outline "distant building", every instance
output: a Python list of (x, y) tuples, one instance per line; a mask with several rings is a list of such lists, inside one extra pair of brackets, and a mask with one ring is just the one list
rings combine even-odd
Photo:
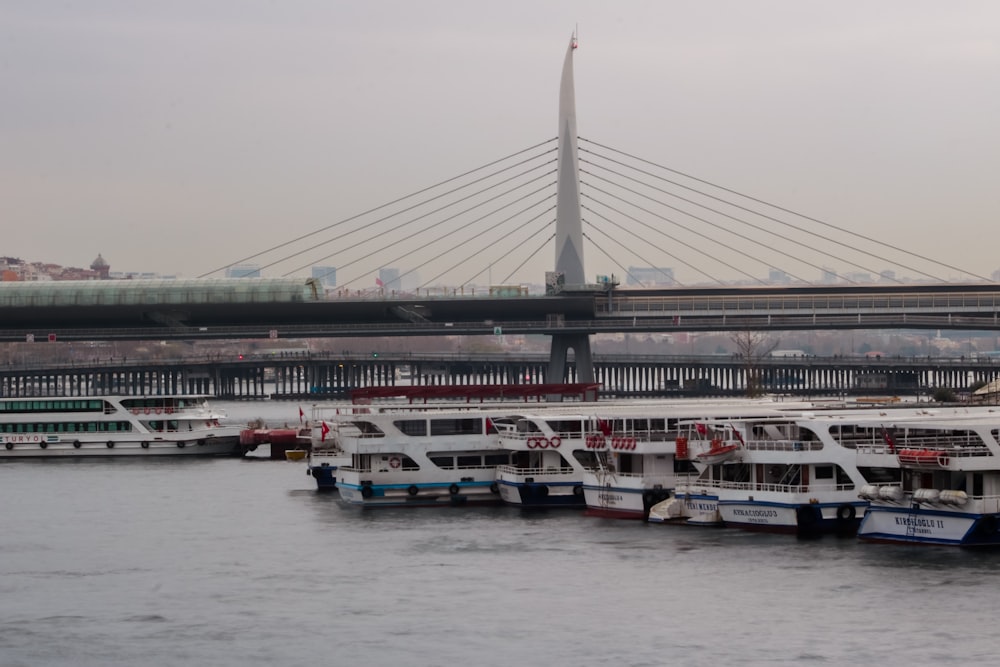
[(235, 265), (226, 269), (225, 274), (227, 278), (257, 278), (261, 277), (261, 269), (256, 265)]
[(781, 285), (790, 283), (790, 279), (784, 270), (774, 268), (770, 268), (768, 276), (768, 284)]
[(337, 283), (337, 279), (336, 275), (337, 271), (336, 267), (324, 266), (311, 266), (311, 277), (317, 280), (325, 287), (335, 287)]
[(400, 272), (398, 268), (387, 267), (379, 269), (377, 281), (377, 286), (387, 291), (401, 291), (400, 278)]
[(627, 272), (626, 285), (631, 285), (636, 286), (640, 285), (648, 287), (655, 286), (671, 286), (675, 284), (674, 271), (672, 267), (641, 267), (629, 266)]
[(90, 266), (90, 269), (96, 274), (99, 279), (109, 279), (110, 266), (104, 259), (100, 253)]
[(887, 269), (883, 270), (879, 273), (879, 282), (884, 283), (896, 282), (896, 276), (895, 271)]
[(820, 283), (826, 285), (831, 285), (836, 283), (838, 277), (836, 271), (832, 269), (828, 268), (823, 268), (821, 276)]
[(855, 272), (850, 272), (845, 275), (846, 280), (853, 283), (860, 284), (872, 284), (872, 277), (870, 273), (866, 272), (857, 271)]

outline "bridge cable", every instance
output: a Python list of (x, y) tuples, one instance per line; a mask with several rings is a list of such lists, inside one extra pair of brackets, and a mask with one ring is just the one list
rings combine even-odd
[[(879, 246), (890, 248), (905, 255), (919, 259), (957, 272), (966, 274), (988, 282), (993, 282), (987, 278), (958, 267), (913, 252), (892, 244), (883, 242), (873, 238), (769, 202), (734, 190), (668, 167), (649, 161), (639, 157), (590, 140), (581, 138), (586, 142), (667, 171), (746, 199), (795, 216), (873, 243)], [(925, 276), (946, 282), (932, 275), (918, 269), (912, 268), (900, 263), (892, 262), (897, 265)], [(716, 198), (682, 184), (674, 183), (679, 186), (710, 198)], [(791, 224), (772, 218), (768, 218), (783, 224)], [(725, 202), (735, 207), (742, 208), (731, 202)], [(755, 212), (754, 213), (763, 217), (768, 216)], [(865, 253), (877, 258), (878, 256)]]
[[(691, 233), (743, 256), (746, 257), (746, 253), (735, 248), (721, 241), (712, 238), (694, 229), (658, 214), (646, 208), (637, 205), (602, 189), (588, 183), (588, 186), (619, 201), (626, 203), (650, 215), (680, 227)], [(761, 247), (770, 249), (766, 244), (745, 235), (724, 229), (719, 225), (708, 220), (651, 198), (645, 197), (652, 201), (679, 212), (711, 226)], [(619, 213), (638, 223), (655, 230), (653, 227), (633, 217), (616, 210)], [(789, 273), (791, 277), (803, 282), (809, 283), (793, 274)], [(759, 262), (766, 265), (766, 263), (756, 258), (750, 257), (748, 259)], [(738, 269), (733, 265), (729, 265), (734, 269), (748, 276), (750, 275)], [(641, 196), (645, 196), (638, 192), (632, 191), (627, 188), (621, 188)], [(763, 284), (765, 283), (758, 278), (753, 278)], [(595, 199), (599, 203), (607, 207), (607, 205)], [(798, 260), (804, 263), (810, 264), (804, 260)], [(590, 199), (594, 199), (588, 195)]]
[[(433, 224), (394, 241), (392, 243), (384, 244), (379, 250), (385, 250), (394, 246), (398, 245), (445, 223), (454, 220), (457, 216), (462, 215), (478, 208), (489, 202), (506, 195), (514, 190), (509, 190), (500, 194), (470, 208), (438, 221)], [(500, 211), (544, 190), (550, 189), (554, 185), (550, 182), (537, 189), (501, 206), (500, 208), (489, 212), (472, 221), (465, 226), (481, 221), (492, 215), (498, 211)], [(454, 232), (449, 230), (443, 235), (429, 241), (414, 249), (407, 249), (407, 255), (417, 250), (422, 250), (431, 244), (446, 238)], [(341, 266), (341, 269), (348, 267), (371, 258), (371, 254), (363, 257), (359, 257)], [(551, 199), (551, 194), (540, 201), (532, 204), (525, 209), (514, 214), (517, 215), (538, 205), (547, 199)], [(407, 256), (405, 254), (388, 261), (389, 265)], [(356, 281), (361, 279), (361, 275), (353, 280), (349, 281), (344, 284), (345, 287)], [(423, 265), (420, 265), (406, 272), (408, 273)], [(549, 172), (549, 174), (543, 174), (540, 178), (555, 172)], [(455, 250), (454, 246), (448, 250)], [(456, 247), (461, 247), (461, 243)], [(344, 250), (349, 250), (352, 248), (347, 248)]]
[[(445, 254), (452, 252), (473, 241), (481, 238), (481, 236), (476, 236), (449, 247), (443, 252), (401, 274), (400, 279), (439, 259)], [(408, 255), (424, 249), (445, 239), (454, 232), (450, 231), (443, 235), (430, 240), (415, 248), (407, 248), (406, 254), (399, 256), (388, 261), (391, 264), (404, 258)], [(543, 190), (551, 188), (554, 183), (549, 183), (544, 186), (498, 209), (469, 222), (465, 228), (483, 220), (493, 214)], [(510, 215), (499, 223), (501, 225), (551, 199), (553, 195), (548, 195), (544, 199), (535, 202)], [(525, 224), (526, 225), (552, 209), (551, 205), (549, 208), (539, 213)], [(391, 247), (409, 239), (417, 234), (413, 234), (386, 246)], [(350, 266), (365, 258), (359, 258), (344, 266)], [(361, 276), (344, 284), (345, 287), (360, 279)], [(462, 261), (468, 261), (471, 257)]]
[[(471, 260), (478, 259), (479, 252), (483, 252), (484, 249), (477, 251), (472, 251), (469, 255), (452, 266), (442, 271), (424, 283), (424, 287), (437, 280), (442, 276)], [(544, 215), (554, 210), (557, 206), (553, 205), (517, 226), (511, 233), (519, 231), (533, 223)], [(525, 240), (529, 240), (539, 233), (545, 230), (545, 226), (539, 228)], [(480, 236), (465, 242), (460, 245), (464, 245), (474, 240), (481, 240)], [(471, 279), (460, 284), (463, 288)], [(481, 269), (476, 275), (482, 273)], [(452, 248), (445, 252), (456, 249)], [(510, 233), (506, 234), (509, 238)], [(442, 253), (439, 257), (446, 253)]]
[[(821, 252), (818, 248), (771, 230), (765, 228), (740, 218), (728, 214), (713, 208), (662, 189), (590, 161), (584, 160), (585, 163), (593, 165), (608, 172), (662, 193), (724, 217), (770, 235), (774, 236), (781, 239), (814, 252)], [(850, 248), (852, 247), (845, 244), (797, 227), (762, 214), (758, 213), (724, 200), (717, 198), (712, 198), (716, 200), (743, 210), (746, 210), (758, 216), (770, 219), (795, 229), (845, 247)], [(842, 262), (865, 270), (869, 272), (879, 274), (873, 269), (863, 266), (844, 257), (834, 256), (834, 258)], [(659, 201), (645, 195), (640, 195), (658, 203), (695, 218), (692, 214)], [(634, 194), (641, 194), (620, 184), (605, 178), (603, 180)], [(823, 273), (826, 269), (813, 264), (809, 264)], [(777, 250), (758, 241), (755, 242), (771, 250)], [(857, 249), (856, 251), (866, 255), (875, 256), (870, 253)], [(729, 233), (749, 240), (749, 238), (730, 231)], [(840, 275), (836, 276), (850, 282), (846, 277)], [(799, 258), (793, 258), (804, 263), (809, 263)], [(891, 278), (894, 282), (901, 283), (898, 279)], [(646, 174), (656, 177), (654, 175), (639, 171)], [(666, 182), (674, 183), (671, 180)], [(700, 218), (697, 219), (708, 222)], [(700, 194), (706, 194), (697, 191)], [(802, 281), (807, 283), (811, 281)]]
[[(636, 190), (632, 189), (596, 174), (581, 169), (581, 173), (586, 173), (592, 175), (625, 191), (645, 198), (667, 208), (678, 212), (730, 234), (764, 248), (772, 251), (776, 249), (760, 241), (748, 236), (727, 229), (716, 223), (714, 223), (705, 218), (653, 198)], [(744, 220), (734, 217), (698, 203), (649, 185), (642, 183), (644, 185), (658, 191), (704, 209), (748, 226), (814, 252), (818, 249), (809, 245), (786, 236), (759, 226)], [(793, 260), (807, 265), (824, 272), (828, 269), (812, 263), (799, 257), (792, 257)], [(879, 274), (875, 270), (850, 261), (844, 258), (837, 258), (844, 262), (872, 273)], [(841, 278), (848, 282), (855, 282), (843, 276), (837, 275)], [(796, 279), (806, 283), (810, 281), (795, 277)], [(607, 170), (620, 176), (615, 171)], [(689, 228), (685, 227), (689, 231), (694, 231)], [(892, 279), (896, 282), (902, 282), (895, 279)], [(789, 253), (782, 253), (787, 256)]]
[[(469, 284), (477, 277), (481, 275), (485, 272), (489, 272), (501, 259), (505, 259), (509, 257), (510, 253), (506, 253), (496, 260), (492, 261), (474, 274), (467, 280), (460, 283), (460, 288)], [(515, 242), (515, 248), (519, 248), (535, 237), (546, 230), (550, 225), (554, 223), (554, 218), (543, 226), (539, 227), (524, 240)], [(553, 210), (554, 206), (518, 227), (517, 231), (524, 227), (529, 223), (533, 222), (546, 212)], [(515, 268), (513, 272), (499, 284), (505, 284), (510, 277), (524, 264), (522, 263), (519, 267)], [(507, 234), (505, 240), (512, 238), (512, 234)]]
[[(648, 287), (625, 267), (624, 264), (611, 255), (609, 251), (602, 245), (600, 245), (585, 232), (583, 232), (583, 237), (589, 241), (593, 246), (613, 263), (619, 267), (624, 275), (635, 281), (639, 286), (644, 288)], [(588, 220), (583, 220), (589, 226), (620, 246), (627, 252), (633, 252), (618, 239), (608, 233), (595, 225)], [(686, 285), (670, 276), (670, 279), (680, 287), (686, 287)], [(641, 256), (636, 255), (639, 259), (648, 263), (652, 268), (653, 264)]]
[[(367, 215), (433, 190), (437, 188), (511, 159), (557, 140), (558, 136), (536, 144), (457, 175), (380, 205), (285, 242), (199, 275), (198, 278), (202, 278), (235, 265), (251, 260), (278, 249), (283, 248)], [(443, 193), (421, 203), (402, 210), (394, 216), (423, 204), (449, 194), (454, 191)], [(518, 166), (538, 157), (537, 155), (510, 166), (506, 169)], [(492, 173), (477, 180), (483, 180), (493, 175)], [(558, 148), (545, 150), (546, 153)]]
[[(543, 249), (552, 241), (554, 240), (556, 235), (553, 233), (534, 251), (524, 260), (507, 276), (502, 280), (502, 284), (505, 284), (529, 261)], [(553, 219), (548, 225), (554, 225), (557, 221)]]
[[(435, 214), (443, 212), (460, 203), (474, 198), (495, 189), (501, 185), (522, 177), (534, 170), (556, 161), (551, 160), (531, 168), (451, 202), (446, 205), (420, 215), (388, 229), (377, 229), (375, 234), (356, 242), (352, 245), (340, 248), (333, 253), (317, 259), (284, 274), (286, 276), (303, 269), (317, 262), (326, 260), (343, 252), (353, 250), (365, 244), (379, 239), (387, 233), (393, 232), (425, 219)], [(515, 191), (547, 176), (553, 174), (555, 169), (536, 176), (527, 181), (516, 186), (505, 192), (486, 200), (488, 202)], [(480, 203), (445, 218), (433, 224), (429, 228), (448, 222), (469, 211), (473, 210), (483, 204)], [(394, 216), (388, 216), (383, 218), (370, 222), (357, 229), (347, 232), (346, 236), (385, 221)], [(292, 256), (284, 258), (263, 267), (263, 269), (306, 252), (302, 251)], [(324, 245), (344, 238), (340, 237), (331, 239), (319, 245)], [(314, 246), (308, 250), (314, 249), (320, 246)]]
[[(610, 224), (619, 228), (691, 269), (722, 285), (725, 283), (703, 269), (666, 250), (655, 245), (651, 241), (640, 236), (635, 232), (615, 222), (590, 207), (584, 208)], [(684, 241), (671, 236), (632, 216), (609, 205), (599, 202), (603, 206), (620, 215), (665, 236), (670, 240), (691, 250), (713, 261), (717, 261), (717, 258), (704, 250)], [(761, 284), (766, 284), (763, 280), (734, 266), (729, 266), (746, 277)], [(738, 253), (738, 250), (716, 241), (698, 232), (692, 232), (716, 244)]]

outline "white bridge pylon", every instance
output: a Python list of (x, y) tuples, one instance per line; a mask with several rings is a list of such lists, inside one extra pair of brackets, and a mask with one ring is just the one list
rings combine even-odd
[[(557, 201), (555, 247), (555, 271), (562, 274), (566, 285), (582, 285), (586, 283), (583, 263), (582, 222), (580, 196), (579, 165), (573, 70), (573, 53), (578, 46), (575, 32), (570, 40), (565, 56), (560, 84), (557, 181)], [(578, 382), (594, 382), (594, 371), (589, 336), (585, 334), (552, 334), (547, 382), (560, 383), (566, 380), (566, 370), (568, 351), (573, 349)]]

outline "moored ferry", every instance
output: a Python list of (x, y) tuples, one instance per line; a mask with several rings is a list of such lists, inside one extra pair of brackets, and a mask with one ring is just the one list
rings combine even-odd
[(343, 503), (362, 507), (500, 504), (499, 490), (495, 477), (497, 466), (511, 463), (513, 454), (499, 447), (497, 423), (507, 419), (505, 410), (436, 406), (431, 408), (345, 405), (315, 421), (314, 447), (326, 447), (337, 453), (338, 461), (323, 469), (321, 457), (314, 456), (309, 468), (320, 489), (324, 484), (324, 473), (328, 470)]
[[(341, 490), (344, 502), (365, 506), (466, 504), (471, 501), (499, 502), (499, 486), (495, 480), (496, 466), (513, 463), (513, 454), (498, 447), (500, 430), (510, 431), (521, 413), (559, 408), (566, 411), (573, 403), (596, 401), (597, 384), (576, 384), (414, 386), (369, 388), (352, 392), (351, 402), (317, 404), (312, 407), (312, 433), (308, 472), (316, 481), (318, 490)], [(566, 402), (542, 403), (544, 397), (561, 396)], [(445, 447), (453, 454), (436, 456), (437, 444)], [(484, 481), (492, 497), (481, 494)], [(388, 473), (385, 487), (377, 483)], [(433, 424), (427, 422), (429, 415), (435, 415)], [(456, 474), (455, 470), (464, 470), (467, 474)], [(461, 447), (471, 450), (463, 454)]]
[(774, 414), (795, 405), (753, 400), (662, 402), (645, 406), (641, 410), (629, 409), (602, 412), (598, 430), (587, 434), (587, 444), (597, 455), (598, 465), (584, 474), (584, 494), (589, 515), (610, 518), (647, 520), (652, 507), (672, 498), (675, 488), (696, 477), (703, 466), (687, 455), (684, 425), (695, 417), (716, 417), (741, 418), (747, 415)]
[(247, 449), (240, 444), (240, 426), (223, 425), (225, 414), (211, 407), (205, 395), (161, 395), (157, 396), (114, 396), (11, 398), (0, 399), (0, 459), (129, 456), (241, 456)]
[[(754, 419), (698, 422), (691, 434), (693, 455), (710, 462), (695, 479), (676, 492), (679, 497), (708, 504), (713, 496), (717, 500), (719, 517), (726, 526), (761, 532), (787, 533), (810, 537), (831, 533), (854, 537), (869, 501), (858, 491), (884, 473), (874, 469), (860, 469), (855, 452), (859, 433), (872, 433), (886, 418), (886, 410), (853, 408), (780, 415)], [(899, 418), (916, 418), (922, 408), (892, 408)], [(732, 447), (732, 453), (720, 460), (715, 455)]]
[(1000, 416), (979, 412), (948, 415), (943, 409), (937, 417), (918, 421), (895, 420), (875, 426), (866, 434), (858, 434), (857, 457), (859, 466), (879, 472), (880, 477), (860, 489), (860, 494), (869, 504), (858, 531), (859, 539), (875, 542), (972, 547), (1000, 546)]
[(590, 416), (550, 412), (524, 415), (509, 424), (500, 425), (499, 445), (513, 454), (511, 463), (499, 466), (496, 472), (496, 480), (503, 503), (515, 506), (536, 509), (554, 507), (585, 508), (583, 477), (586, 470), (596, 468), (597, 455), (593, 445), (593, 433), (597, 431), (598, 418)]

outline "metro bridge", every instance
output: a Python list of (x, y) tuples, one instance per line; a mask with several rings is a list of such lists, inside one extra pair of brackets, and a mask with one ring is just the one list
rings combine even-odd
[(241, 279), (228, 281), (172, 281), (168, 284), (139, 281), (92, 282), (74, 287), (68, 283), (16, 284), (0, 292), (0, 341), (36, 341), (211, 339), (529, 334), (551, 335), (644, 332), (852, 329), (1000, 330), (1000, 284), (960, 284), (651, 289), (578, 289), (551, 296), (496, 297), (480, 293), (420, 297), (375, 295), (323, 298), (312, 285), (298, 279)]

